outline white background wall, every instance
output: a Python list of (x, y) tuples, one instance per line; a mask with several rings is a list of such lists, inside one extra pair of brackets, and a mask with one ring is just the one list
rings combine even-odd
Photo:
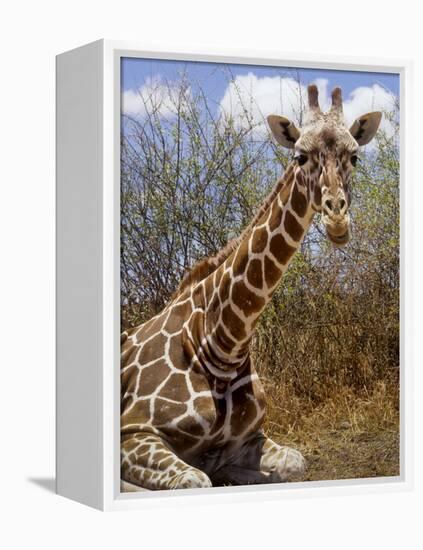
[[(341, 549), (360, 548), (422, 548), (422, 401), (421, 355), (418, 351), (421, 328), (420, 302), (421, 257), (418, 244), (422, 182), (418, 171), (423, 149), (417, 127), (422, 121), (423, 74), (421, 17), (414, 1), (297, 1), (163, 0), (152, 2), (121, 0), (23, 1), (3, 2), (0, 19), (1, 61), (0, 107), (1, 157), (0, 236), (1, 240), (0, 415), (1, 428), (0, 541), (3, 548), (122, 548), (128, 544), (145, 548), (230, 548), (231, 544), (244, 548), (288, 547)], [(54, 474), (54, 77), (55, 54), (101, 37), (139, 41), (159, 46), (209, 46), (254, 49), (259, 53), (268, 50), (412, 58), (415, 63), (415, 121), (413, 150), (415, 156), (414, 165), (413, 198), (416, 226), (414, 312), (415, 317), (416, 471), (415, 491), (409, 493), (311, 499), (251, 504), (164, 509), (160, 511), (103, 514), (56, 496), (40, 485), (49, 485)]]

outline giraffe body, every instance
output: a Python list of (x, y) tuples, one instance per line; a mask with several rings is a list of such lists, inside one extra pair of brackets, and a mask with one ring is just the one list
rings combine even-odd
[(215, 257), (202, 264), (184, 280), (166, 308), (154, 318), (122, 334), (121, 423), (122, 447), (122, 480), (149, 489), (208, 487), (214, 484), (238, 484), (280, 482), (304, 471), (305, 461), (298, 451), (276, 444), (261, 431), (266, 408), (264, 392), (250, 355), (250, 344), (258, 318), (266, 306), (317, 212), (321, 212), (328, 236), (337, 245), (343, 245), (349, 239), (349, 220), (347, 209), (351, 200), (348, 183), (358, 145), (372, 137), (378, 126), (373, 120), (378, 114), (368, 114), (349, 131), (343, 125), (340, 115), (340, 91), (334, 90), (332, 111), (327, 114), (321, 113), (317, 101), (317, 90), (312, 85), (309, 89), (309, 120), (301, 134), (290, 121), (281, 117), (269, 117), (269, 123), (275, 137), (283, 145), (297, 148), (299, 153), (242, 235)]
[[(193, 476), (178, 482), (177, 486), (209, 486), (211, 482), (196, 475), (197, 468), (211, 476), (221, 476), (223, 467), (236, 464), (239, 458), (248, 448), (242, 447), (250, 441), (257, 445), (266, 440), (260, 432), (265, 410), (264, 391), (250, 357), (246, 357), (241, 365), (227, 377), (220, 379), (190, 357), (184, 344), (184, 327), (189, 326), (191, 320), (202, 313), (189, 290), (179, 296), (160, 314), (140, 327), (124, 333), (122, 345), (122, 358), (128, 362), (122, 370), (123, 411), (122, 420), (122, 440), (123, 458), (143, 448), (143, 444), (153, 444), (155, 435), (191, 468), (185, 468)], [(122, 466), (125, 480), (135, 483), (142, 481), (142, 487), (156, 488), (156, 479), (138, 479), (149, 470), (140, 470), (124, 458)], [(169, 471), (169, 488), (173, 488), (174, 460), (167, 461), (168, 453), (161, 443), (157, 447), (156, 456), (161, 457), (164, 469)], [(245, 468), (243, 482), (258, 482), (256, 473), (262, 474), (254, 461), (249, 460), (252, 472)], [(299, 461), (298, 468), (302, 468), (303, 458), (294, 451), (295, 458)], [(261, 476), (264, 482), (269, 476)], [(163, 489), (168, 486), (162, 480)]]

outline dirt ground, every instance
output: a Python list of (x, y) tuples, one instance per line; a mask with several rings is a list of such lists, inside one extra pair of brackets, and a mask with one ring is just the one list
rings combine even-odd
[(399, 475), (399, 434), (391, 431), (384, 431), (377, 433), (365, 432), (355, 433), (350, 429), (343, 429), (326, 433), (322, 433), (307, 442), (307, 445), (285, 440), (285, 442), (301, 451), (306, 459), (307, 463), (307, 470), (303, 481), (366, 478)]
[(347, 394), (334, 401), (332, 400), (317, 408), (301, 418), (298, 423), (287, 427), (278, 422), (278, 411), (276, 406), (270, 411), (271, 415), (267, 423), (267, 433), (280, 444), (291, 446), (301, 451), (307, 462), (307, 471), (302, 480), (328, 480), (393, 476), (400, 475), (399, 413), (395, 395), (387, 391), (386, 387), (382, 386), (365, 399)]

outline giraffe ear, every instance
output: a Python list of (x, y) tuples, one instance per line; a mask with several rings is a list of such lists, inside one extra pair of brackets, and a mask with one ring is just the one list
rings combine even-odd
[(372, 140), (376, 133), (380, 124), (382, 116), (382, 112), (373, 112), (363, 115), (355, 120), (350, 129), (350, 132), (359, 145), (362, 146), (368, 144)]
[(278, 143), (285, 147), (290, 148), (294, 148), (296, 142), (300, 136), (300, 132), (293, 122), (286, 118), (281, 116), (273, 115), (269, 115), (267, 118), (268, 123), (274, 137)]

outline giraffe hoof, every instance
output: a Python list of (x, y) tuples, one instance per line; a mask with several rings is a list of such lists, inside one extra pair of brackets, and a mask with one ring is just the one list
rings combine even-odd
[(212, 487), (211, 481), (207, 475), (201, 471), (193, 468), (177, 475), (174, 479), (172, 483), (170, 488), (172, 489), (193, 488)]
[(295, 476), (296, 477), (302, 475), (306, 468), (306, 463), (304, 458), (300, 452), (294, 449), (285, 446), (281, 451), (281, 454), (278, 461), (275, 466), (275, 470), (271, 473), (271, 478), (273, 482), (282, 482), (287, 481)]

